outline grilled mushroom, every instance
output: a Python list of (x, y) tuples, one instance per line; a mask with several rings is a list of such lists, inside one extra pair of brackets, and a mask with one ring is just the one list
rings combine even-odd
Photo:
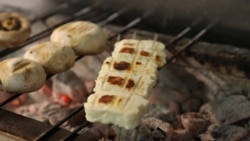
[(26, 51), (24, 55), (24, 58), (32, 60), (37, 62), (43, 66), (47, 74), (53, 74), (62, 72), (70, 68), (74, 65), (76, 57), (76, 56), (72, 48), (59, 43), (46, 42), (42, 42), (44, 43), (37, 44), (33, 46)]
[(6, 48), (14, 47), (15, 46), (23, 42), (24, 41), (29, 37), (31, 33), (31, 29), (29, 21), (26, 17), (20, 14), (12, 12), (3, 12), (1, 13), (0, 14), (0, 46)]
[(35, 91), (37, 90), (45, 83), (46, 79), (46, 74), (44, 70), (41, 65), (33, 61), (21, 58), (11, 58), (0, 62), (0, 90), (11, 93), (25, 93)]
[(93, 23), (84, 21), (74, 21), (76, 22), (71, 22), (61, 26), (54, 30), (50, 38), (52, 42), (63, 43), (61, 44), (67, 45), (72, 47), (77, 55), (84, 55), (97, 54), (101, 52), (105, 49), (106, 39), (107, 39), (105, 34), (99, 26)]

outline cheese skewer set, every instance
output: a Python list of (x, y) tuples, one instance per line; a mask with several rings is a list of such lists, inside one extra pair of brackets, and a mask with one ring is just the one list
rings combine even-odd
[(116, 43), (113, 51), (111, 56), (105, 59), (102, 66), (98, 76), (96, 80), (96, 85), (94, 89), (94, 93), (89, 96), (87, 101), (84, 105), (86, 114), (86, 119), (91, 122), (100, 122), (106, 124), (112, 124), (127, 129), (132, 129), (136, 128), (139, 124), (140, 120), (147, 110), (148, 106), (148, 98), (151, 91), (156, 84), (157, 76), (157, 70), (162, 67), (163, 67), (166, 62), (166, 55), (164, 50), (165, 48), (164, 44), (153, 40), (145, 40), (125, 39)]

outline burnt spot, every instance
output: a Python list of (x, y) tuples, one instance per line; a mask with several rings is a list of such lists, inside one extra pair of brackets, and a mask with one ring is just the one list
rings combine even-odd
[(155, 58), (156, 63), (157, 62), (161, 62), (160, 57), (161, 56), (156, 55)]
[(120, 97), (117, 102), (119, 105), (122, 101), (122, 99)]
[(130, 79), (129, 79), (126, 85), (126, 88), (130, 89), (131, 88), (135, 86), (135, 84), (134, 80)]
[(112, 103), (112, 102), (114, 98), (114, 96), (112, 95), (103, 95), (99, 100), (98, 102), (101, 103), (108, 104)]
[(107, 81), (111, 84), (116, 85), (122, 86), (123, 82), (124, 84), (124, 79), (122, 77), (116, 76), (109, 76)]
[(136, 62), (136, 65), (141, 65), (143, 63), (139, 62)]
[(105, 63), (109, 65), (111, 63), (109, 61), (105, 62)]
[(134, 48), (125, 47), (121, 49), (120, 52), (121, 53), (127, 53), (132, 54), (136, 51), (135, 50)]
[(140, 54), (142, 56), (150, 56), (150, 53), (146, 51), (141, 51)]
[(119, 62), (115, 62), (113, 66), (116, 70), (129, 70), (130, 68), (130, 63), (123, 61)]
[(132, 43), (124, 43), (123, 45), (128, 46), (132, 46), (136, 44)]

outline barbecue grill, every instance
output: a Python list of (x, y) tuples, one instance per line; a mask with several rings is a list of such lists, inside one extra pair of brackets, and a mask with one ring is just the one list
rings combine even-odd
[[(250, 53), (249, 46), (250, 42), (247, 37), (250, 33), (250, 27), (247, 12), (249, 12), (249, 2), (243, 0), (236, 3), (230, 0), (220, 1), (200, 1), (200, 2), (189, 0), (179, 2), (175, 1), (146, 1), (142, 3), (139, 1), (128, 2), (124, 1), (103, 1), (99, 0), (93, 1), (83, 1), (78, 0), (62, 1), (44, 1), (45, 6), (43, 10), (38, 11), (26, 9), (19, 4), (15, 4), (6, 2), (7, 4), (2, 3), (3, 11), (17, 11), (25, 14), (30, 17), (32, 25), (35, 30), (29, 39), (15, 48), (3, 49), (0, 52), (0, 60), (23, 54), (23, 51), (32, 44), (47, 38), (55, 28), (68, 22), (78, 20), (87, 20), (98, 24), (106, 30), (109, 34), (109, 42), (107, 50), (101, 55), (95, 56), (101, 65), (104, 59), (112, 50), (113, 45), (117, 38), (137, 38), (156, 39), (165, 43), (167, 56), (167, 66), (173, 64), (182, 68), (187, 67), (209, 71), (232, 77), (235, 79), (249, 83), (250, 71)], [(72, 132), (60, 128), (61, 125), (78, 113), (84, 110), (84, 106), (80, 106), (74, 111), (59, 122), (53, 126), (13, 113), (4, 109), (0, 109), (0, 140), (52, 140), (68, 140), (83, 141), (96, 140), (98, 139), (88, 137), (83, 134), (76, 134), (87, 126), (89, 122), (84, 122)], [(11, 97), (0, 103), (1, 108), (2, 107), (23, 94), (13, 94)], [(56, 15), (60, 15), (61, 19), (49, 25), (45, 22)], [(38, 23), (43, 24), (45, 28), (35, 29)], [(76, 60), (81, 60), (85, 56), (78, 56)], [(248, 84), (244, 87), (250, 89)], [(29, 10), (35, 12), (29, 14)], [(21, 2), (27, 2), (26, 0), (22, 0)], [(53, 76), (48, 76), (48, 80)]]

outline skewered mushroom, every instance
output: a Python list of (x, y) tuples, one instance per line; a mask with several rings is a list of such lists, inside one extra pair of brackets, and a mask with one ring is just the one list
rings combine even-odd
[(54, 30), (52, 34), (51, 35), (50, 40), (53, 42), (60, 43), (67, 46), (71, 46), (74, 50), (77, 55), (86, 55), (97, 54), (103, 51), (105, 48), (106, 41), (107, 39), (105, 34), (99, 26), (93, 23), (84, 21), (74, 21), (76, 22), (71, 22), (63, 25)]
[(53, 74), (62, 72), (70, 68), (74, 65), (76, 57), (74, 52), (72, 48), (59, 43), (46, 42), (42, 42), (44, 43), (37, 44), (33, 46), (26, 51), (24, 55), (24, 58), (32, 60), (37, 62), (43, 66), (47, 74)]
[(14, 47), (15, 46), (23, 42), (24, 41), (29, 37), (31, 33), (31, 29), (29, 21), (26, 17), (20, 14), (12, 12), (2, 12), (4, 13), (0, 13), (0, 46), (6, 48)]
[(10, 58), (0, 62), (0, 90), (7, 92), (14, 93), (23, 93), (35, 91), (37, 90), (45, 83), (46, 79), (46, 74), (44, 70), (41, 65), (33, 61), (21, 58)]

